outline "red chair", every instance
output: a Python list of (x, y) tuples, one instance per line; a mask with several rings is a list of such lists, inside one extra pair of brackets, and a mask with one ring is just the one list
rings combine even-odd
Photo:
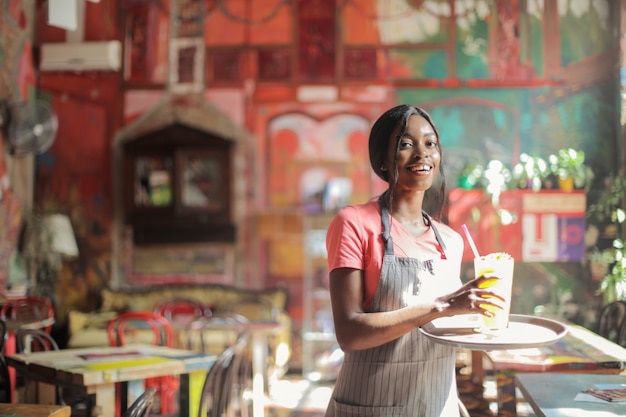
[(164, 301), (160, 303), (155, 307), (154, 312), (163, 316), (171, 322), (180, 321), (188, 322), (195, 318), (211, 316), (212, 312), (211, 309), (203, 303), (199, 301), (191, 299), (178, 298), (176, 299)]
[[(15, 299), (9, 300), (3, 304), (0, 309), (0, 319), (6, 323), (7, 331), (4, 346), (4, 355), (10, 355), (16, 353), (15, 338), (15, 331), (20, 328), (24, 327), (41, 329), (50, 335), (54, 321), (54, 309), (50, 300), (44, 297), (38, 296), (25, 296)], [(15, 398), (16, 374), (14, 368), (9, 367), (9, 379), (11, 388), (13, 391), (13, 398)]]
[[(170, 322), (164, 317), (156, 313), (147, 311), (130, 311), (120, 314), (108, 322), (107, 329), (109, 340), (111, 346), (123, 346), (129, 343), (147, 343), (158, 346), (173, 347), (174, 333)], [(175, 376), (149, 378), (145, 380), (146, 387), (156, 387), (160, 405), (160, 414), (170, 414), (175, 411), (176, 403), (176, 394), (179, 388), (179, 379)], [(118, 416), (120, 413), (121, 409), (118, 409)], [(121, 408), (120, 403), (116, 407)]]

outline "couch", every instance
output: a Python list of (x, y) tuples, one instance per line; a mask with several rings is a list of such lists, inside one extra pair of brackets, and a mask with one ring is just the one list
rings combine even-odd
[[(197, 284), (195, 285), (168, 285), (136, 288), (125, 290), (104, 288), (101, 293), (101, 305), (98, 310), (89, 312), (70, 310), (67, 315), (68, 337), (67, 346), (72, 348), (108, 346), (109, 342), (106, 329), (108, 322), (119, 313), (125, 311), (153, 311), (157, 304), (163, 301), (183, 298), (197, 300), (209, 306), (213, 313), (228, 312), (237, 301), (257, 297), (269, 304), (275, 313), (276, 319), (284, 324), (280, 332), (269, 338), (268, 364), (272, 369), (272, 373), (284, 374), (287, 369), (292, 347), (291, 338), (291, 320), (286, 312), (287, 292), (284, 288), (275, 288), (259, 290), (244, 289), (226, 285), (214, 284)], [(226, 337), (214, 343), (215, 352), (223, 350), (233, 340)], [(257, 317), (254, 311), (246, 311), (244, 314), (249, 320), (262, 319), (260, 311)]]

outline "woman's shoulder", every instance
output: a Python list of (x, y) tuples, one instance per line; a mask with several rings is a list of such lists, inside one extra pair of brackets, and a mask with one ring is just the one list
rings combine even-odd
[(380, 224), (380, 207), (377, 201), (373, 200), (365, 203), (359, 204), (348, 205), (340, 209), (331, 221), (331, 225), (346, 224), (350, 224), (361, 227), (370, 224)]
[(360, 204), (353, 204), (345, 206), (340, 209), (335, 216), (335, 218), (351, 219), (360, 218), (368, 219), (374, 217), (380, 219), (380, 207), (377, 201), (373, 200)]

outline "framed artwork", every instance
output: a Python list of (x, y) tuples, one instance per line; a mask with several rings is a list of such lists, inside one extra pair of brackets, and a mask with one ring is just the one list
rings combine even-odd
[(203, 91), (204, 85), (204, 58), (205, 56), (203, 38), (177, 38), (172, 40), (171, 45), (173, 49), (174, 58), (172, 60), (170, 72), (170, 91), (182, 94)]

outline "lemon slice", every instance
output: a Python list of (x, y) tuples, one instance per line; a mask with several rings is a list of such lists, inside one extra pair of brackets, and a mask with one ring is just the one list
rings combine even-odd
[[(483, 288), (488, 288), (496, 284), (496, 282), (500, 279), (496, 278), (492, 278), (484, 281), (478, 284), (478, 288), (485, 289)], [(486, 268), (486, 269), (481, 270), (479, 275), (478, 276), (478, 277), (493, 273), (496, 271), (493, 269)]]

